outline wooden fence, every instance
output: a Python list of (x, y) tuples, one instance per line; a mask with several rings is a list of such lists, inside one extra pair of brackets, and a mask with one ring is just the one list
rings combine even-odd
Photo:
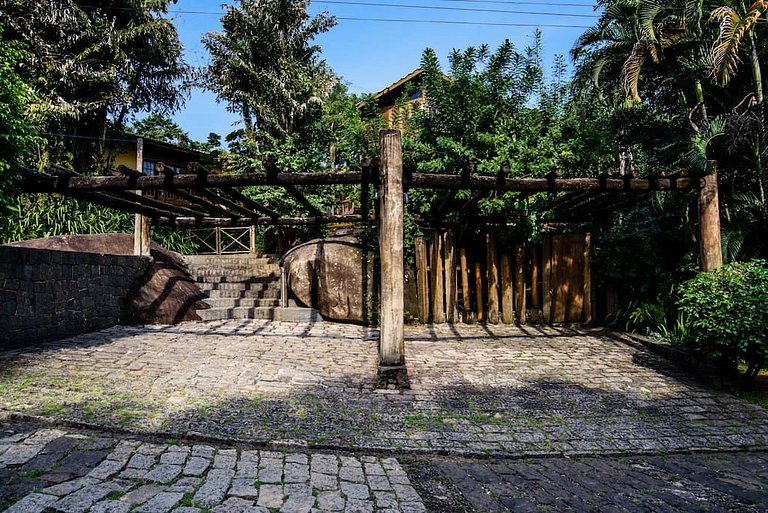
[(437, 323), (480, 322), (512, 324), (540, 323), (587, 322), (592, 320), (590, 234), (544, 234), (540, 244), (498, 244), (496, 232), (486, 232), (481, 240), (467, 240), (458, 245), (453, 230), (436, 229), (429, 240), (419, 236), (415, 240), (417, 294), (419, 321)]

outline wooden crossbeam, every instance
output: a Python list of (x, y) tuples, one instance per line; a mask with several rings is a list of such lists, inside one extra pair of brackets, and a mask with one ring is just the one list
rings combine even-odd
[(122, 211), (141, 215), (168, 223), (173, 221), (178, 215), (170, 210), (157, 208), (143, 204), (131, 199), (126, 199), (101, 192), (68, 192), (67, 195), (79, 200), (87, 201), (91, 203)]
[[(272, 176), (265, 173), (253, 173), (238, 175), (220, 174), (198, 175), (180, 174), (169, 177), (159, 176), (90, 176), (48, 177), (44, 175), (23, 181), (24, 192), (55, 192), (65, 190), (123, 190), (213, 188), (274, 185), (278, 186), (360, 184), (363, 173), (357, 172), (344, 173), (283, 173)], [(494, 176), (472, 176), (464, 182), (462, 176), (426, 173), (413, 173), (409, 187), (414, 188), (490, 190), (515, 191), (623, 191), (686, 190), (699, 189), (700, 179), (662, 177), (649, 179), (645, 178), (508, 178), (501, 180)]]
[(344, 223), (361, 223), (365, 220), (359, 215), (348, 215), (344, 216), (298, 217), (290, 218), (284, 217), (280, 218), (264, 217), (253, 218), (249, 217), (230, 218), (228, 217), (224, 218), (206, 217), (199, 219), (188, 217), (180, 217), (159, 219), (158, 225), (182, 226), (192, 226), (213, 227), (217, 226), (226, 227), (230, 226), (235, 227), (242, 227), (254, 225), (276, 225), (280, 226), (293, 225), (310, 225)]
[(314, 216), (322, 216), (324, 213), (307, 199), (302, 192), (297, 189), (296, 186), (288, 184), (282, 185), (288, 193), (292, 196), (306, 209)]
[(207, 210), (209, 214), (215, 214), (222, 215), (226, 217), (239, 217), (234, 213), (225, 208), (219, 206), (206, 199), (184, 190), (173, 189), (172, 193), (187, 201), (198, 205)]
[(236, 201), (240, 202), (246, 207), (271, 217), (280, 217), (280, 214), (256, 202), (242, 193), (238, 190), (233, 188), (229, 188), (225, 189), (221, 189), (223, 192), (231, 197)]
[(142, 196), (134, 193), (122, 191), (112, 191), (108, 193), (98, 193), (107, 198), (114, 198), (138, 203), (142, 205), (170, 212), (177, 216), (205, 217), (206, 213), (202, 212), (182, 206), (163, 202), (147, 196)]

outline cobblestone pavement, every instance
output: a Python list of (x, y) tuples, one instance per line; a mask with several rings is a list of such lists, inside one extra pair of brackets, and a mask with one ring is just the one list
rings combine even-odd
[(718, 449), (760, 448), (768, 445), (768, 413), (760, 407), (695, 384), (688, 375), (663, 359), (598, 331), (581, 331), (562, 328), (517, 328), (509, 326), (450, 326), (407, 328), (406, 353), (412, 390), (401, 394), (394, 390), (375, 391), (378, 332), (361, 327), (328, 323), (295, 324), (264, 321), (219, 321), (171, 326), (118, 327), (34, 348), (0, 352), (0, 406), (7, 411), (178, 436), (198, 435), (282, 446), (441, 453), (454, 455), (523, 456), (664, 452), (703, 448)]
[(156, 443), (101, 435), (66, 432), (60, 429), (39, 428), (8, 432), (0, 440), (0, 511), (8, 507), (7, 513), (41, 513), (46, 510), (67, 513), (168, 513), (265, 513), (269, 512), (296, 513), (342, 512), (349, 513), (422, 513), (427, 510), (396, 458), (297, 452), (284, 452), (216, 447), (204, 444)]
[(768, 452), (740, 453), (679, 454), (662, 456), (555, 458), (546, 458), (512, 461), (456, 460), (435, 458), (404, 463), (404, 467), (424, 498), (429, 510), (457, 513), (469, 512), (560, 513), (579, 512), (624, 513), (716, 512), (753, 513), (768, 511)]
[(768, 511), (768, 452), (732, 452), (620, 457), (542, 458), (516, 460), (455, 458), (424, 455), (392, 457), (321, 451), (264, 451), (247, 445), (207, 444), (175, 439), (139, 438), (99, 431), (0, 421), (0, 510), (9, 513), (294, 513), (345, 512), (430, 513), (511, 512), (518, 513), (617, 512), (730, 512), (753, 513)]

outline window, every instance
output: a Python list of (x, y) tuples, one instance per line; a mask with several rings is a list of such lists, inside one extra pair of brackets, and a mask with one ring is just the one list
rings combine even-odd
[(143, 174), (148, 175), (154, 175), (155, 173), (155, 162), (144, 160), (143, 162), (143, 166), (142, 170)]

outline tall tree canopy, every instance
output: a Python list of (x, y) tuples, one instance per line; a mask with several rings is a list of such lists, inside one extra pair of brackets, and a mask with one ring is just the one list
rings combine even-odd
[(320, 47), (311, 43), (316, 36), (330, 29), (335, 23), (335, 19), (324, 13), (313, 18), (307, 13), (308, 0), (242, 0), (238, 5), (228, 6), (222, 22), (223, 31), (207, 33), (203, 41), (211, 56), (211, 63), (207, 73), (207, 84), (217, 95), (220, 100), (227, 102), (230, 110), (241, 115), (248, 140), (263, 144), (270, 139), (279, 142), (304, 132), (305, 128), (322, 114), (320, 96), (329, 90), (332, 84), (324, 62), (320, 57)]
[(62, 162), (71, 153), (78, 167), (89, 168), (100, 165), (104, 147), (104, 138), (120, 130), (129, 115), (141, 111), (168, 111), (177, 108), (183, 100), (182, 92), (189, 69), (182, 57), (182, 48), (175, 27), (164, 15), (171, 0), (128, 0), (110, 1), (44, 0), (32, 2), (24, 0), (0, 0), (4, 28), (3, 41), (18, 41), (27, 51), (23, 65), (19, 69), (23, 79), (38, 92), (38, 101), (30, 107), (42, 120), (42, 129), (49, 134), (52, 142), (52, 158)]

